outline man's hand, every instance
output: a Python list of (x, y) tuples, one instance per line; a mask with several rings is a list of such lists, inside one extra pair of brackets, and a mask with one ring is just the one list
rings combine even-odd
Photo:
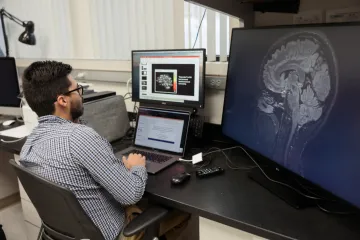
[(124, 155), (122, 158), (124, 164), (126, 168), (130, 170), (133, 167), (137, 166), (141, 166), (145, 167), (146, 161), (145, 156), (143, 156), (140, 154), (130, 154), (127, 159)]

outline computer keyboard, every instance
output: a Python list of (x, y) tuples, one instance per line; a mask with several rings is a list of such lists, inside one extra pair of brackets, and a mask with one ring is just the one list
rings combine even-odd
[(131, 150), (131, 151), (122, 154), (126, 156), (127, 156), (132, 153), (135, 154), (140, 154), (146, 157), (146, 160), (158, 163), (162, 163), (167, 161), (171, 159), (172, 158), (171, 156), (167, 156), (150, 152), (139, 150)]

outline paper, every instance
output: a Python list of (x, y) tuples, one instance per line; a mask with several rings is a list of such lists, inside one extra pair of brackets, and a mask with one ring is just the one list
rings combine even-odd
[(21, 126), (7, 130), (3, 131), (0, 131), (0, 135), (9, 137), (18, 138), (22, 138), (28, 136), (31, 132), (31, 130), (25, 125), (23, 125)]
[(202, 152), (199, 153), (195, 155), (193, 155), (192, 159), (192, 163), (195, 164), (199, 163), (199, 162), (203, 161)]

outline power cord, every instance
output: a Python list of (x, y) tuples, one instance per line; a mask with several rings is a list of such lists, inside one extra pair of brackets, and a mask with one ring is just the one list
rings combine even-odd
[(130, 127), (136, 128), (136, 121), (138, 113), (139, 107), (138, 109), (137, 102), (135, 102), (134, 105), (133, 109), (133, 113), (135, 113), (135, 120), (132, 120), (131, 123), (134, 124)]
[(193, 45), (193, 49), (194, 49), (197, 42), (198, 37), (199, 35), (199, 31), (200, 33), (201, 28), (205, 15), (207, 11), (207, 9), (205, 9), (200, 23), (197, 33), (195, 41)]
[[(233, 164), (229, 158), (223, 151), (239, 148), (254, 162), (256, 166), (245, 167), (241, 167), (235, 166), (236, 167), (231, 167), (231, 169), (240, 170), (248, 170), (256, 168), (259, 168), (260, 170), (267, 179), (272, 182), (286, 187), (293, 190), (294, 191), (306, 198), (316, 200), (327, 200), (325, 199), (320, 197), (316, 197), (305, 194), (304, 193), (288, 184), (275, 180), (269, 177), (262, 168), (252, 156), (241, 146), (233, 146), (235, 147), (231, 147), (223, 149), (217, 148), (213, 148), (209, 149), (210, 152), (205, 153), (203, 156), (206, 156), (213, 153), (218, 152), (222, 152), (224, 155), (226, 159), (227, 164), (229, 167), (228, 163), (229, 159), (232, 164)], [(217, 149), (213, 151), (210, 151), (212, 149)], [(210, 164), (209, 162), (207, 165)]]
[(322, 211), (329, 214), (342, 215), (352, 215), (357, 213), (355, 212), (346, 212), (332, 211), (325, 208), (318, 203), (317, 202), (317, 207)]
[(127, 85), (126, 83), (127, 89), (127, 94), (128, 92), (131, 96), (131, 92), (133, 91), (130, 91), (129, 86), (132, 81), (132, 78), (129, 78), (127, 81)]
[(275, 180), (269, 177), (261, 167), (255, 160), (243, 147), (239, 146), (237, 147), (239, 148), (253, 161), (263, 174), (268, 180), (275, 183), (286, 187), (291, 189), (304, 197), (309, 199), (318, 200), (324, 200), (323, 198), (311, 196), (306, 194), (288, 184)]
[[(320, 201), (336, 202), (336, 200), (328, 199), (321, 196), (311, 191), (306, 187), (297, 181), (299, 184), (304, 190), (309, 192), (316, 196), (311, 196), (304, 193), (288, 184), (275, 180), (269, 177), (262, 168), (252, 156), (241, 146), (234, 146), (236, 147), (232, 147), (223, 149), (217, 148), (213, 148), (209, 149), (210, 152), (205, 153), (203, 156), (206, 156), (219, 151), (223, 153), (226, 158), (228, 164), (228, 161), (232, 163), (228, 156), (224, 153), (224, 151), (237, 148), (240, 148), (249, 158), (251, 160), (256, 164), (256, 166), (244, 168), (240, 167), (235, 167), (235, 169), (241, 169), (245, 170), (248, 169), (259, 168), (260, 170), (266, 178), (270, 181), (275, 183), (286, 187), (291, 189), (306, 198), (314, 200), (317, 200), (316, 206), (322, 211), (326, 213), (340, 215), (350, 215), (355, 214), (355, 212), (337, 211), (332, 211), (322, 206), (319, 202)], [(213, 151), (210, 151), (212, 149), (217, 149)], [(210, 164), (209, 162), (207, 165)]]
[(220, 152), (224, 155), (226, 159), (226, 163), (229, 168), (233, 170), (250, 170), (255, 168), (258, 166), (252, 166), (244, 167), (238, 166), (234, 163), (231, 160), (224, 151), (234, 149), (235, 147), (228, 148), (224, 149), (219, 149), (221, 148), (212, 147), (214, 148), (209, 149), (209, 152), (211, 149), (215, 149), (215, 150), (204, 154), (203, 156), (207, 156), (208, 155), (216, 152)]

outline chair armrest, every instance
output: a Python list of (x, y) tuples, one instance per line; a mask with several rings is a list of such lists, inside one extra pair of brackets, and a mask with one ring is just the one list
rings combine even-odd
[(167, 209), (157, 206), (152, 206), (146, 210), (134, 219), (128, 224), (126, 226), (124, 229), (123, 234), (124, 236), (129, 237), (134, 235), (144, 230), (148, 227), (152, 225), (157, 223), (167, 215), (169, 211)]

